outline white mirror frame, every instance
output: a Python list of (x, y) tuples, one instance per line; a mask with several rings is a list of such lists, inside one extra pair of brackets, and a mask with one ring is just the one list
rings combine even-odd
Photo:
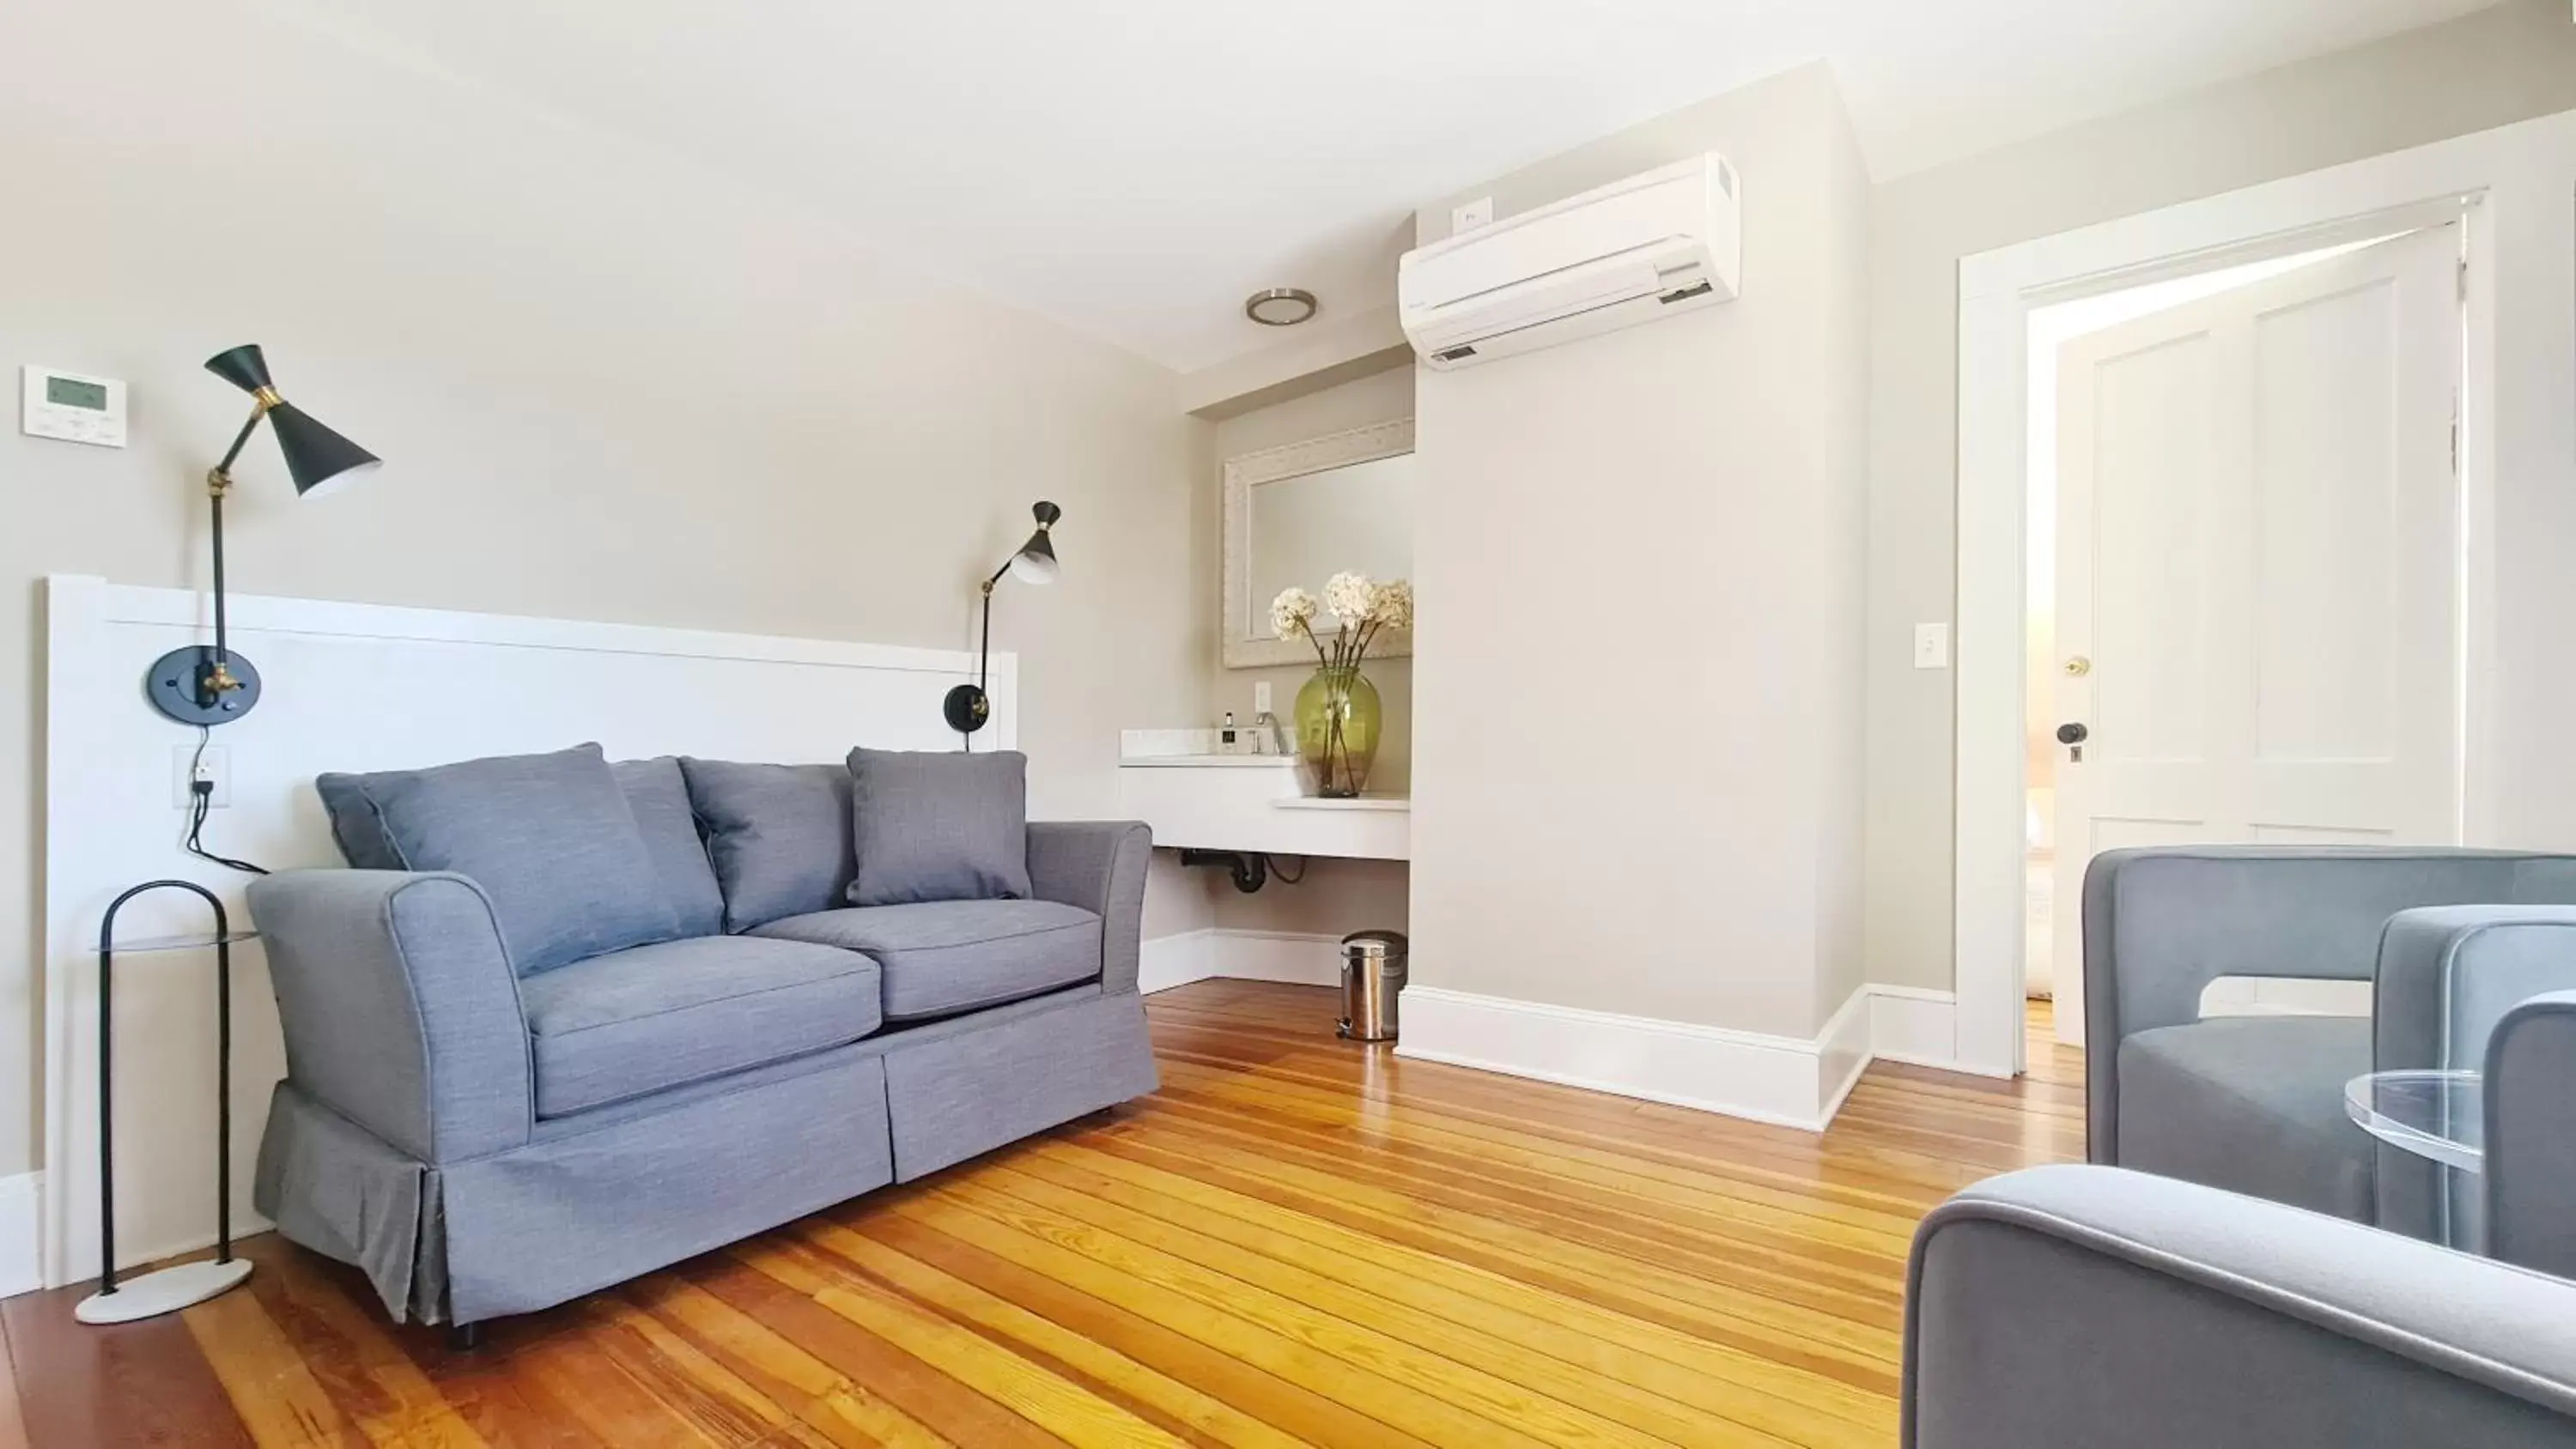
[[(1249, 495), (1252, 488), (1286, 479), (1410, 453), (1415, 451), (1415, 423), (1406, 417), (1228, 459), (1223, 464), (1222, 664), (1229, 669), (1313, 663), (1315, 650), (1303, 640), (1278, 640), (1268, 635), (1268, 601), (1250, 601)], [(1370, 649), (1370, 658), (1408, 656), (1413, 652), (1409, 631), (1382, 633)]]

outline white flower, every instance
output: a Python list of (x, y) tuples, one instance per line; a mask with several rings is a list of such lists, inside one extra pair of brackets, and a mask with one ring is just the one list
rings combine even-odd
[(1369, 620), (1378, 606), (1378, 589), (1366, 576), (1355, 572), (1346, 571), (1334, 574), (1324, 587), (1324, 607), (1347, 628), (1355, 628)]
[(1375, 621), (1383, 627), (1398, 630), (1406, 630), (1412, 628), (1414, 617), (1414, 593), (1408, 580), (1394, 580), (1378, 587)]
[(1270, 621), (1274, 635), (1281, 640), (1293, 640), (1311, 632), (1311, 623), (1317, 612), (1318, 604), (1314, 596), (1302, 588), (1293, 586), (1282, 591), (1274, 600), (1270, 608)]

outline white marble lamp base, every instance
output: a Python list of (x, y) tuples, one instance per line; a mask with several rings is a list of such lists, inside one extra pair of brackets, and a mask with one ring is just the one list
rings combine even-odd
[(253, 1268), (251, 1260), (237, 1257), (229, 1261), (198, 1261), (124, 1278), (113, 1292), (94, 1293), (75, 1306), (74, 1317), (87, 1324), (112, 1324), (130, 1322), (169, 1313), (216, 1297), (247, 1279)]

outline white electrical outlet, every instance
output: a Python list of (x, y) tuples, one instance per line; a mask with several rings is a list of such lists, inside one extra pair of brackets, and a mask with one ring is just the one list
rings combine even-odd
[(1914, 637), (1914, 668), (1927, 670), (1947, 668), (1949, 663), (1949, 646), (1948, 625), (1944, 623), (1921, 623), (1916, 626)]
[(1494, 219), (1494, 203), (1492, 197), (1488, 196), (1458, 205), (1453, 210), (1453, 236), (1490, 225)]
[(194, 781), (203, 780), (212, 785), (210, 808), (227, 808), (230, 802), (230, 777), (228, 748), (220, 745), (206, 745), (201, 758), (194, 744), (173, 745), (173, 807), (183, 809), (190, 808)]
[(1268, 681), (1256, 681), (1253, 688), (1254, 712), (1256, 716), (1272, 711), (1272, 684)]

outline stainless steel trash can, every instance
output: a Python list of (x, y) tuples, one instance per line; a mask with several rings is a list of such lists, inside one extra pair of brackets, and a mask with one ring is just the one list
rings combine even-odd
[(1341, 943), (1343, 1010), (1337, 1033), (1344, 1038), (1367, 1042), (1394, 1040), (1398, 1027), (1398, 998), (1407, 976), (1407, 940), (1401, 933), (1370, 929), (1346, 936)]

